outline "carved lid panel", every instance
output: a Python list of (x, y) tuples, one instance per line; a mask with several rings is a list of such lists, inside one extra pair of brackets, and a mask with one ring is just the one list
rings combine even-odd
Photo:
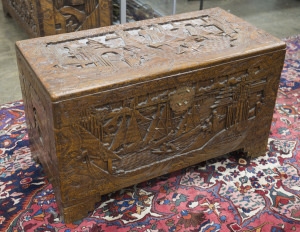
[(103, 90), (174, 74), (184, 72), (254, 55), (261, 53), (284, 48), (285, 44), (272, 36), (219, 8), (212, 9), (149, 20), (67, 34), (17, 42), (17, 46), (36, 74), (54, 101), (64, 100), (68, 98), (81, 96)]

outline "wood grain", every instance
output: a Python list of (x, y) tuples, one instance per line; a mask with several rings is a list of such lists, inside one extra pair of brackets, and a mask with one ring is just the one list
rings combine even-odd
[(80, 0), (72, 0), (68, 1), (56, 0), (2, 0), (3, 5), (3, 9), (6, 14), (11, 15), (28, 34), (31, 37), (36, 37), (59, 34), (100, 27), (101, 26), (108, 26), (112, 24), (111, 7), (111, 0), (88, 0), (84, 1)]
[(252, 26), (240, 19), (218, 8), (208, 10), (117, 26), (17, 42), (17, 55), (32, 152), (34, 157), (40, 160), (54, 186), (60, 211), (67, 223), (85, 217), (102, 195), (163, 174), (168, 173), (229, 152), (241, 149), (253, 158), (265, 153), (279, 81), (285, 54), (285, 44), (279, 40)]

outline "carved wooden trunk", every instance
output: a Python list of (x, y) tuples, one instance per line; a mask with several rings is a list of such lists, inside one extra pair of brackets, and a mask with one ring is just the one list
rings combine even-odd
[(40, 160), (54, 188), (59, 208), (67, 223), (85, 217), (88, 211), (94, 210), (94, 203), (99, 201), (101, 195), (235, 150), (242, 149), (252, 157), (256, 157), (265, 153), (277, 90), (285, 54), (285, 44), (279, 40), (219, 8), (213, 9), (87, 31), (17, 42), (17, 55), (32, 154)]
[(37, 37), (58, 34), (94, 28), (111, 25), (111, 0), (2, 0), (3, 8), (4, 13), (10, 15), (15, 18), (19, 25), (27, 32), (30, 37)]

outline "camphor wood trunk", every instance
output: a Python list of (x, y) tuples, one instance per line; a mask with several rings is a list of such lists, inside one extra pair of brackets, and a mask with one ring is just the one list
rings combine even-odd
[(54, 188), (59, 209), (66, 222), (71, 222), (87, 216), (88, 211), (92, 211), (96, 202), (100, 200), (100, 195), (167, 173), (207, 160), (241, 148), (254, 158), (265, 153), (279, 81), (285, 54), (285, 44), (279, 40), (219, 8), (202, 11), (73, 33), (17, 42), (17, 54), (32, 155), (40, 160)]
[(37, 37), (71, 32), (111, 25), (112, 16), (111, 15), (111, 0), (2, 0), (3, 10), (5, 14), (13, 17), (17, 22), (27, 33), (31, 37)]

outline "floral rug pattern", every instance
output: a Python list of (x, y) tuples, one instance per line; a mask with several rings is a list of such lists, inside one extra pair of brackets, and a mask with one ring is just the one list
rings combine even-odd
[(279, 89), (269, 140), (268, 150), (264, 156), (251, 160), (241, 152), (237, 152), (190, 167), (104, 196), (87, 218), (71, 224), (66, 224), (60, 219), (52, 187), (45, 175), (41, 166), (31, 159), (22, 101), (7, 104), (0, 106), (0, 231), (35, 231), (39, 232), (46, 231), (56, 232), (61, 231), (69, 232), (74, 231), (120, 231), (137, 232), (144, 231), (149, 232), (210, 231), (253, 232), (268, 231), (277, 232), (300, 231), (300, 148), (299, 144), (300, 120), (299, 114), (300, 106), (300, 35), (286, 39), (288, 47), (286, 58)]

